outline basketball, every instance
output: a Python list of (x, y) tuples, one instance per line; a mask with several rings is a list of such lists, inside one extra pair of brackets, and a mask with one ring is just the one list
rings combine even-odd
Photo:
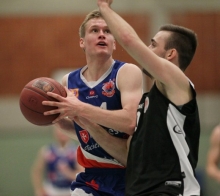
[(43, 113), (46, 111), (53, 110), (57, 108), (57, 107), (41, 105), (43, 101), (59, 101), (47, 95), (47, 92), (52, 92), (60, 95), (64, 97), (68, 96), (67, 95), (66, 92), (64, 88), (60, 83), (55, 80), (51, 78), (44, 77), (40, 77), (33, 80), (26, 84), (22, 90), (20, 95), (20, 99), (19, 103), (20, 105), (20, 109), (24, 117), (31, 123), (36, 125), (41, 126), (51, 125), (53, 120), (54, 120), (60, 115), (58, 114), (51, 115), (45, 116)]

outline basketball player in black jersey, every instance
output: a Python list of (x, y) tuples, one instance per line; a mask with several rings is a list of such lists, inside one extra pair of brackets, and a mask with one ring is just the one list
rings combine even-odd
[(200, 187), (198, 182), (195, 177), (195, 170), (198, 160), (198, 155), (200, 131), (200, 123), (195, 91), (193, 85), (184, 73), (191, 61), (195, 53), (197, 46), (197, 35), (191, 30), (180, 26), (172, 25), (165, 25), (161, 27), (156, 35), (151, 39), (151, 43), (149, 47), (144, 44), (130, 25), (125, 20), (112, 10), (110, 6), (113, 0), (97, 0), (98, 6), (110, 30), (116, 39), (123, 47), (143, 68), (153, 79), (154, 83), (150, 91), (144, 94), (140, 102), (137, 114), (138, 125), (130, 142), (126, 174), (126, 196), (196, 196), (200, 195)]

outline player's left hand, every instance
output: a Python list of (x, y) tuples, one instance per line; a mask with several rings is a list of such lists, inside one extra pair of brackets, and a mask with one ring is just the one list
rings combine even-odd
[(42, 104), (45, 105), (50, 106), (54, 106), (58, 108), (53, 110), (52, 110), (44, 112), (44, 115), (49, 115), (58, 114), (60, 113), (59, 117), (54, 120), (53, 123), (55, 123), (64, 118), (67, 117), (71, 119), (73, 119), (78, 113), (80, 111), (82, 102), (77, 98), (73, 92), (69, 90), (65, 87), (65, 89), (67, 93), (67, 97), (63, 97), (55, 93), (49, 92), (48, 91), (47, 95), (54, 98), (59, 101), (58, 102), (54, 101), (43, 101)]

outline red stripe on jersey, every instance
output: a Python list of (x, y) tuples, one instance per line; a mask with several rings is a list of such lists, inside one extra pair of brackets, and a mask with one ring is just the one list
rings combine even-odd
[(78, 163), (82, 166), (86, 168), (124, 168), (126, 167), (119, 165), (121, 164), (115, 164), (109, 163), (99, 162), (99, 161), (86, 158), (83, 154), (83, 152), (82, 152), (80, 147), (78, 147), (77, 152), (77, 157)]

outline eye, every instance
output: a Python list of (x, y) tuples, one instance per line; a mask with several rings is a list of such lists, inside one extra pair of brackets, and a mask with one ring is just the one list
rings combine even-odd
[(98, 32), (98, 29), (94, 28), (93, 30), (92, 28), (92, 32), (96, 32), (94, 33)]
[(149, 47), (151, 48), (155, 48), (156, 47), (156, 43), (153, 41), (151, 42)]
[(157, 47), (157, 44), (155, 40), (153, 39), (150, 40), (150, 45), (149, 46), (150, 48), (154, 48)]
[(111, 33), (109, 29), (108, 29), (104, 31), (105, 33), (110, 34)]
[(151, 43), (152, 47), (156, 47), (156, 44), (155, 43)]

